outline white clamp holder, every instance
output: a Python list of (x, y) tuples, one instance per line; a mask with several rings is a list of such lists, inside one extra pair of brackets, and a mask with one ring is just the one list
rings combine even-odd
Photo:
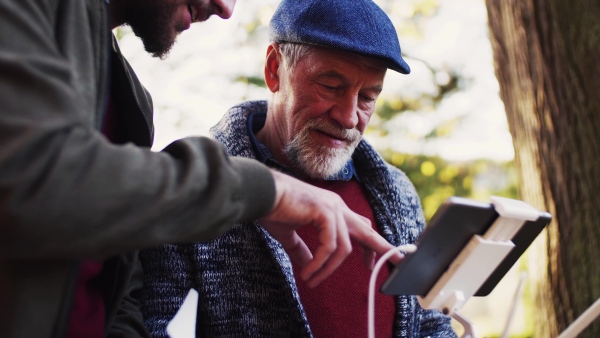
[(457, 256), (446, 271), (438, 280), (425, 297), (417, 296), (419, 303), (423, 309), (437, 309), (446, 314), (452, 315), (455, 311), (461, 308), (471, 296), (473, 296), (490, 275), (514, 247), (511, 240), (525, 222), (538, 220), (539, 211), (523, 201), (493, 196), (490, 200), (499, 216), (483, 236), (475, 234), (468, 243)]

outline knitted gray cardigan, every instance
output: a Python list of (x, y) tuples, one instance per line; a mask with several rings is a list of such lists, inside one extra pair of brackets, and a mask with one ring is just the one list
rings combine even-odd
[[(290, 260), (282, 247), (257, 223), (237, 224), (219, 238), (205, 243), (169, 245), (141, 252), (140, 256), (144, 270), (144, 287), (141, 298), (142, 308), (146, 326), (154, 337), (167, 337), (165, 330), (167, 323), (177, 312), (190, 288), (195, 288), (199, 293), (197, 335), (203, 337), (308, 337), (312, 336), (297, 290)], [(363, 139), (353, 155), (354, 165), (371, 204), (380, 233), (395, 246), (414, 242), (425, 226), (419, 199), (413, 186), (403, 172), (386, 163)], [(450, 325), (450, 318), (437, 311), (422, 310), (414, 296), (396, 296), (396, 311), (393, 337), (457, 337)], [(251, 112), (267, 112), (267, 101), (250, 101), (232, 108), (211, 131), (214, 137), (225, 145), (230, 155), (255, 158), (254, 151), (247, 132), (247, 118)]]

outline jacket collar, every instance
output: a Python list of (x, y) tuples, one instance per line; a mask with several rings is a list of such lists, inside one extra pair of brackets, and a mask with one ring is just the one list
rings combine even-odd
[(124, 57), (120, 50), (116, 38), (113, 34), (111, 53), (111, 72), (109, 88), (106, 95), (112, 95), (113, 109), (121, 127), (124, 129), (119, 132), (126, 134), (122, 137), (124, 141), (130, 141), (139, 146), (151, 147), (154, 137), (153, 114), (153, 106), (151, 96), (140, 82), (131, 66)]

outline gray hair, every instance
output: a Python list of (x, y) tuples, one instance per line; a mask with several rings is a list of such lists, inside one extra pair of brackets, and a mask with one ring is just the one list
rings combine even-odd
[(306, 44), (293, 43), (285, 42), (281, 42), (279, 45), (279, 50), (282, 57), (282, 63), (287, 71), (291, 72), (294, 68), (298, 61), (310, 54), (314, 47), (310, 45)]

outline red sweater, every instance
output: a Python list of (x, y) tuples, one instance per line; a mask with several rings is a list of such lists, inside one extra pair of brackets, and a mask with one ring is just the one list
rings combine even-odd
[[(368, 337), (368, 290), (371, 271), (365, 267), (362, 258), (362, 247), (352, 240), (353, 251), (334, 273), (314, 289), (310, 289), (300, 278), (296, 277), (298, 290), (312, 332), (315, 338), (334, 337)], [(341, 196), (350, 209), (361, 215), (370, 219), (375, 230), (377, 230), (372, 210), (359, 183), (355, 180), (349, 181), (327, 181), (309, 182), (312, 184), (334, 192)], [(395, 302), (394, 297), (377, 293), (375, 300), (375, 331), (378, 337), (384, 337), (388, 338), (392, 336), (395, 311)], [(298, 234), (313, 252), (318, 244), (317, 231), (312, 227), (306, 226), (299, 229)], [(376, 289), (380, 287), (389, 274), (389, 266), (385, 265), (378, 275)], [(300, 269), (294, 266), (294, 274), (298, 277)]]
[(105, 305), (101, 294), (100, 287), (97, 282), (97, 278), (102, 270), (103, 262), (89, 261), (84, 261), (81, 265), (80, 274), (78, 278), (67, 335), (68, 338), (104, 338)]

